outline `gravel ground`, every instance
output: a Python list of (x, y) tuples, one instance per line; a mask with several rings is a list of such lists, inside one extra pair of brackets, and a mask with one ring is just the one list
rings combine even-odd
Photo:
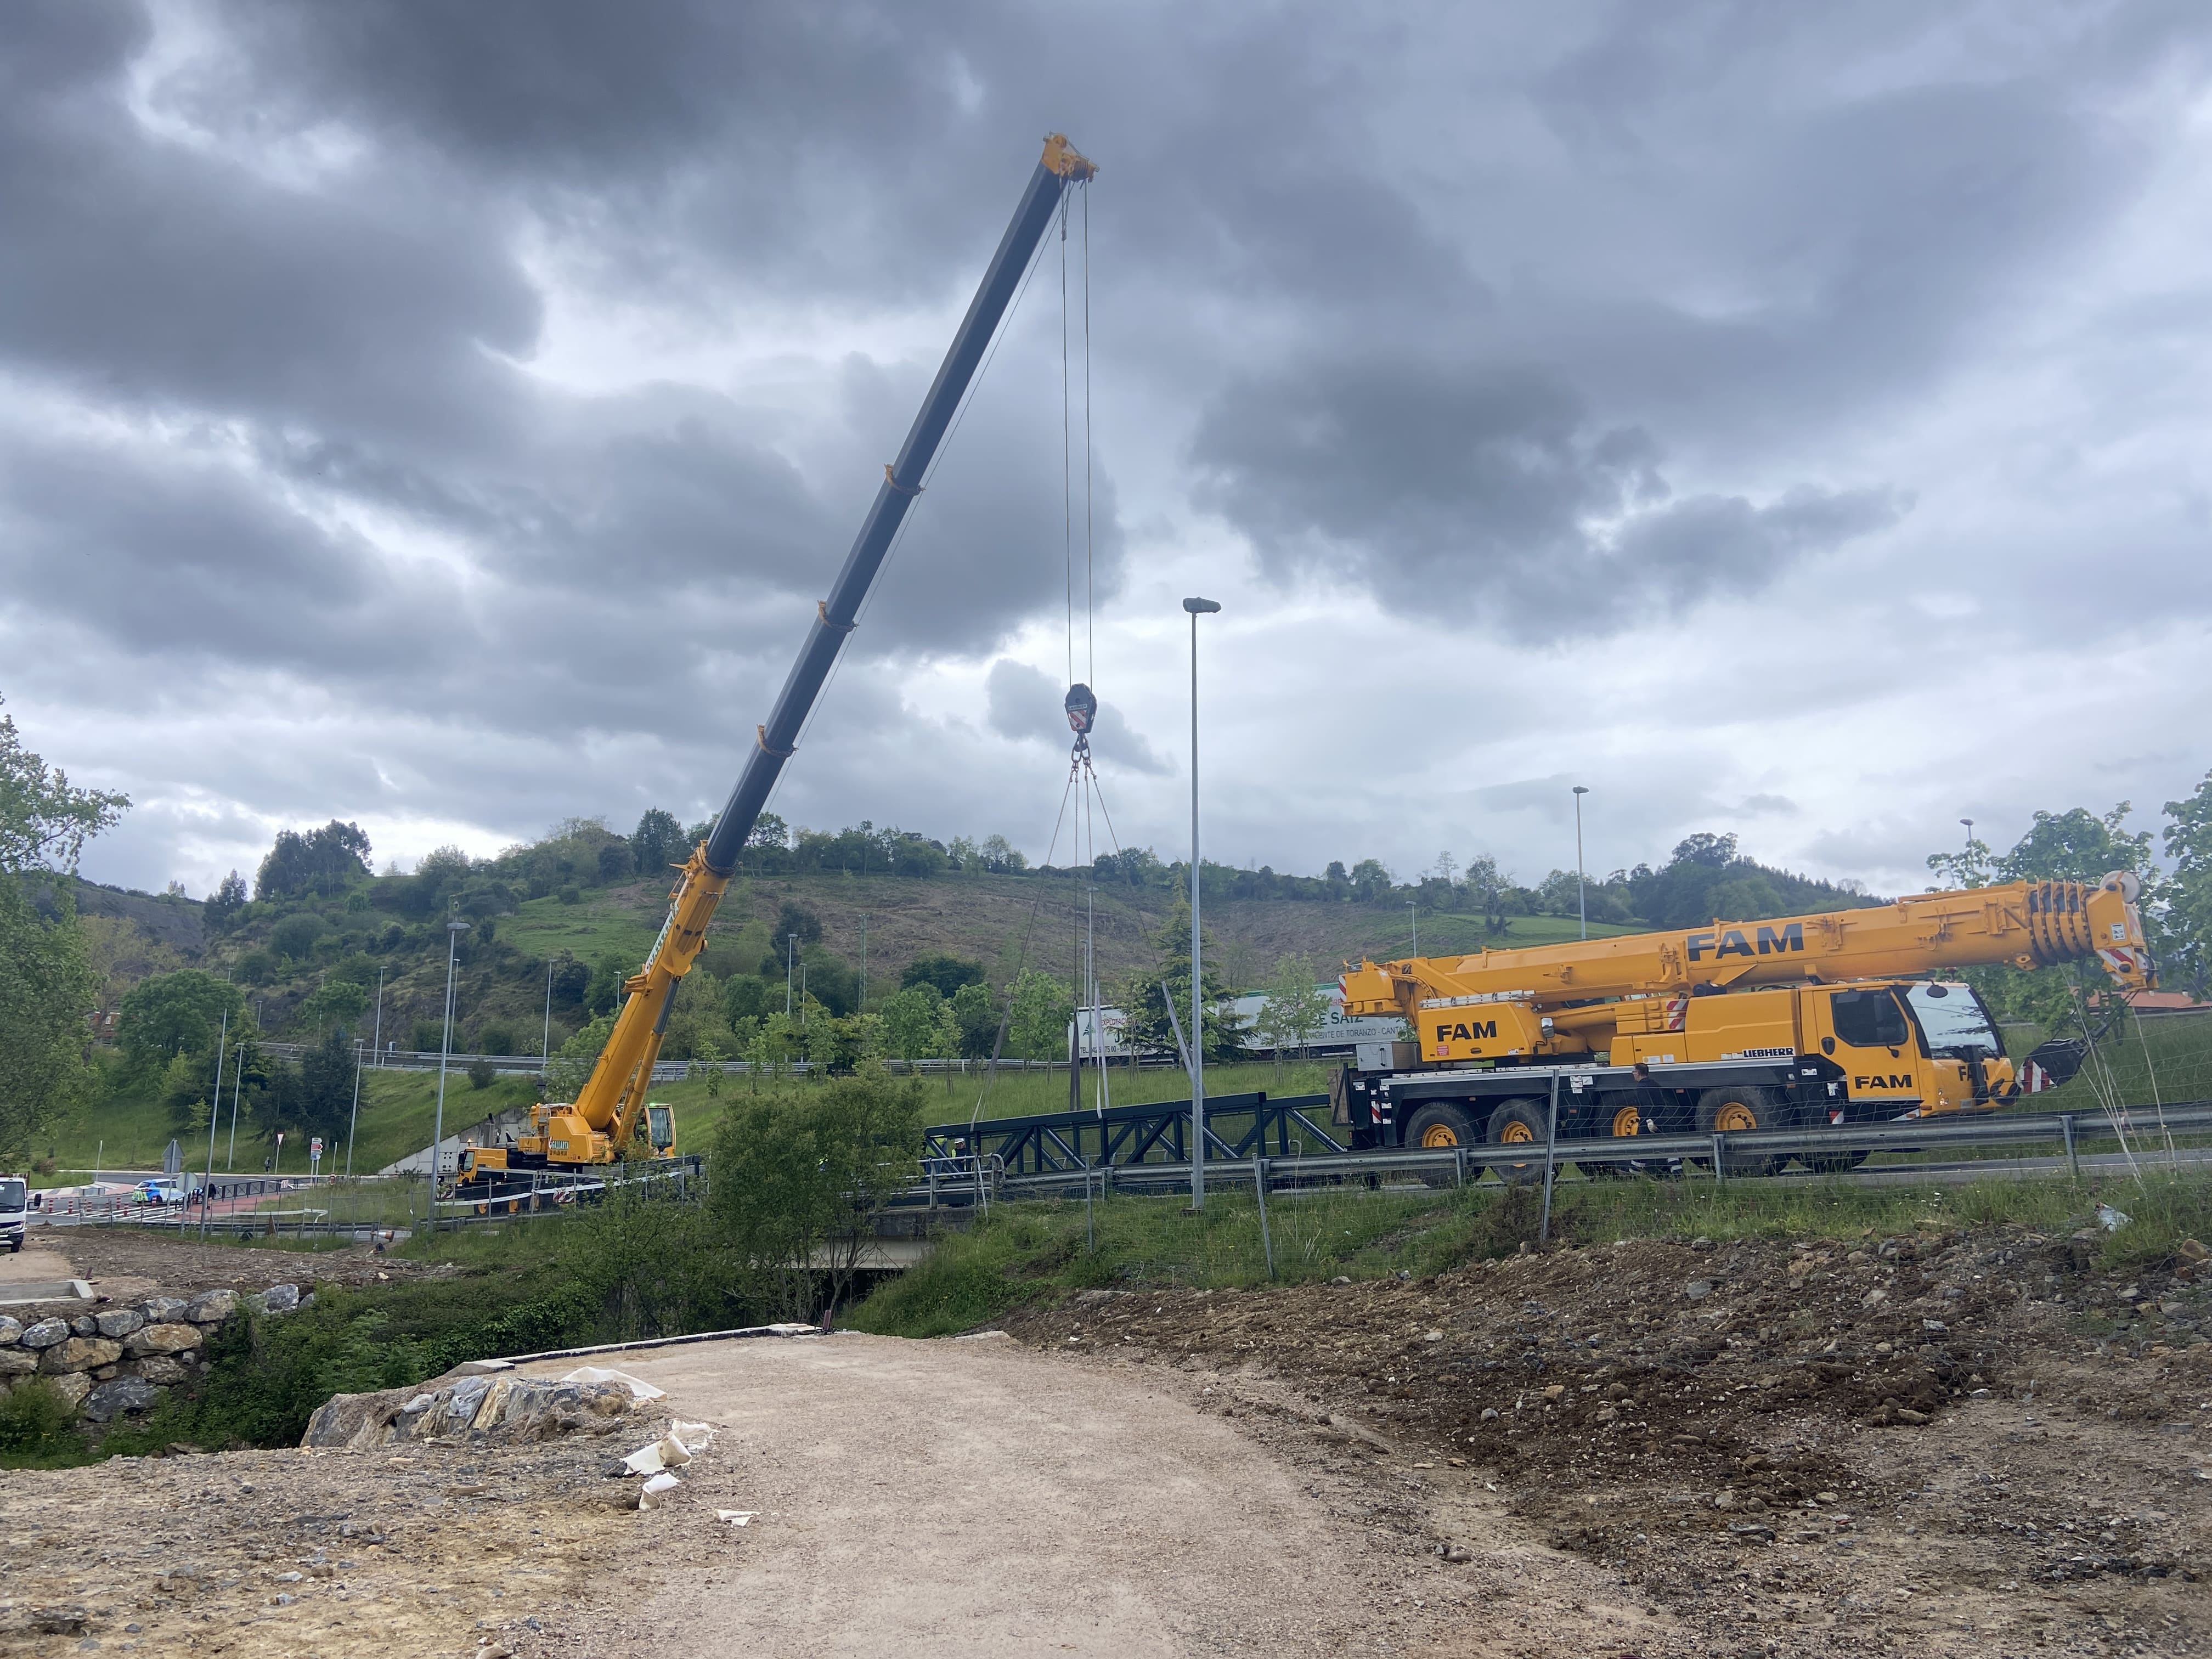
[(700, 1345), (626, 1355), (625, 1368), (670, 1390), (663, 1413), (718, 1424), (720, 1436), (664, 1505), (639, 1514), (603, 1463), (650, 1436), (653, 1419), (619, 1419), (611, 1435), (514, 1448), (435, 1443), (394, 1453), (251, 1452), (0, 1475), (0, 1650), (346, 1656), (513, 1652), (520, 1659), (745, 1650), (786, 1654), (1358, 1652), (1502, 1656), (2185, 1654), (2212, 1650), (2201, 1564), (2212, 1522), (2212, 1350), (2197, 1337), (2204, 1296), (2185, 1262), (2123, 1280), (2087, 1270), (2088, 1243), (2003, 1231), (1712, 1249), (1638, 1243), (1519, 1257), (1427, 1280), (1227, 1293), (1097, 1291), (1007, 1321), (1012, 1335), (921, 1344), (854, 1336)]

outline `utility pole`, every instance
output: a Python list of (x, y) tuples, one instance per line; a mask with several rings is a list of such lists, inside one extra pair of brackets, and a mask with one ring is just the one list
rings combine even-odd
[(1413, 943), (1411, 955), (1415, 957), (1419, 957), (1418, 931), (1418, 899), (1407, 900), (1412, 927)]
[(345, 1170), (346, 1179), (350, 1179), (355, 1137), (357, 1127), (358, 1104), (361, 1089), (363, 1059), (361, 1046), (356, 1038), (356, 1074), (354, 1085), (352, 1106), (349, 1115), (349, 1138)]
[(865, 1014), (867, 977), (867, 953), (866, 933), (868, 913), (860, 913), (860, 957), (859, 994), (859, 1012)]
[(1575, 808), (1577, 859), (1578, 913), (1582, 939), (1587, 940), (1587, 916), (1582, 818), (1582, 797), (1589, 792), (1584, 786), (1573, 786), (1572, 789)]
[(1204, 1200), (1204, 1169), (1206, 1158), (1203, 1057), (1201, 925), (1202, 867), (1200, 836), (1199, 784), (1198, 617), (1220, 612), (1220, 603), (1196, 596), (1183, 599), (1182, 606), (1191, 617), (1191, 850), (1190, 870), (1191, 942), (1190, 1031), (1188, 1042), (1191, 1084), (1191, 1199), (1193, 1210), (1202, 1210)]
[(206, 1176), (204, 1181), (201, 1199), (202, 1208), (200, 1237), (205, 1237), (216, 1129), (220, 1114), (221, 1081), (226, 1056), (228, 1009), (222, 1013), (214, 1092), (210, 1108), (210, 1141)]
[(787, 1019), (792, 1018), (794, 1011), (793, 994), (796, 933), (787, 935)]
[(236, 1061), (226, 1161), (227, 1171), (234, 1171), (235, 1158), (235, 1142), (240, 1098), (242, 1090), (243, 1070), (247, 1050), (243, 1036)]
[(429, 1157), (429, 1181), (427, 1216), (429, 1231), (436, 1231), (435, 1195), (442, 1139), (442, 1118), (451, 1046), (458, 938), (470, 925), (459, 920), (449, 921), (448, 980), (446, 994), (444, 1025), (434, 1126), (434, 1135)]
[(374, 1024), (371, 1048), (373, 1052), (381, 1053), (380, 1025), (381, 1017), (381, 1002), (385, 970), (380, 965), (379, 974)]

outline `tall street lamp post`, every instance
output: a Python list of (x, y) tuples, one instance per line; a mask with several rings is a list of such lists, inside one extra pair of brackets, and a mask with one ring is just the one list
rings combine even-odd
[(449, 921), (448, 980), (446, 993), (443, 1036), (434, 1125), (434, 1135), (429, 1157), (429, 1186), (427, 1218), (430, 1231), (436, 1231), (435, 1200), (442, 1140), (442, 1115), (451, 1046), (458, 938), (470, 925), (459, 920)]
[(1582, 797), (1589, 793), (1587, 787), (1575, 785), (1572, 788), (1575, 806), (1577, 854), (1578, 915), (1582, 939), (1587, 941), (1586, 883), (1585, 879), (1582, 821)]
[(1182, 599), (1182, 607), (1191, 618), (1191, 854), (1190, 859), (1191, 955), (1190, 1021), (1188, 1042), (1191, 1085), (1191, 1208), (1202, 1210), (1204, 1197), (1205, 1134), (1200, 908), (1202, 883), (1199, 809), (1199, 734), (1197, 623), (1200, 615), (1218, 613), (1220, 603), (1197, 596)]
[(1412, 956), (1416, 958), (1419, 956), (1418, 943), (1418, 899), (1408, 900), (1409, 915), (1412, 929)]

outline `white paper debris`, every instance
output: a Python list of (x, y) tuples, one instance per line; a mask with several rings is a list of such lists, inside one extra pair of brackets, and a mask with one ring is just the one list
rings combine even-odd
[(717, 1510), (716, 1514), (719, 1521), (740, 1527), (746, 1526), (759, 1512), (726, 1510)]
[(678, 1421), (672, 1423), (670, 1433), (689, 1453), (696, 1455), (707, 1449), (711, 1446), (716, 1432), (714, 1426), (709, 1424)]
[(559, 1379), (563, 1382), (589, 1384), (616, 1381), (627, 1386), (635, 1400), (653, 1400), (665, 1397), (665, 1391), (619, 1370), (585, 1365), (571, 1371)]
[(646, 1481), (640, 1492), (639, 1509), (643, 1510), (653, 1507), (653, 1500), (678, 1488), (682, 1484), (676, 1475), (664, 1472), (653, 1475)]
[(2106, 1204), (2100, 1204), (2096, 1212), (2099, 1222), (2106, 1231), (2116, 1231), (2130, 1222), (2132, 1217)]

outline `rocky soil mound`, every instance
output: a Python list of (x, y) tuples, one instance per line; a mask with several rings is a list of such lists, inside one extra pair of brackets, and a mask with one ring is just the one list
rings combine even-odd
[(2212, 1535), (2212, 1474), (2202, 1439), (2212, 1428), (2212, 1348), (2197, 1328), (2208, 1309), (2190, 1256), (2122, 1279), (2092, 1269), (2095, 1240), (2002, 1230), (1792, 1243), (1630, 1243), (1510, 1257), (1432, 1279), (1240, 1292), (1095, 1291), (1007, 1321), (1015, 1334), (1066, 1351), (1212, 1372), (1219, 1408), (1307, 1438), (1368, 1478), (1377, 1513), (1480, 1569), (1497, 1540), (1458, 1535), (1452, 1515), (1497, 1498), (1554, 1547), (1601, 1564), (1715, 1639), (1833, 1630), (1841, 1652), (1861, 1620), (1942, 1638), (1937, 1651), (2009, 1651), (2004, 1642), (2212, 1640), (2196, 1577)]

